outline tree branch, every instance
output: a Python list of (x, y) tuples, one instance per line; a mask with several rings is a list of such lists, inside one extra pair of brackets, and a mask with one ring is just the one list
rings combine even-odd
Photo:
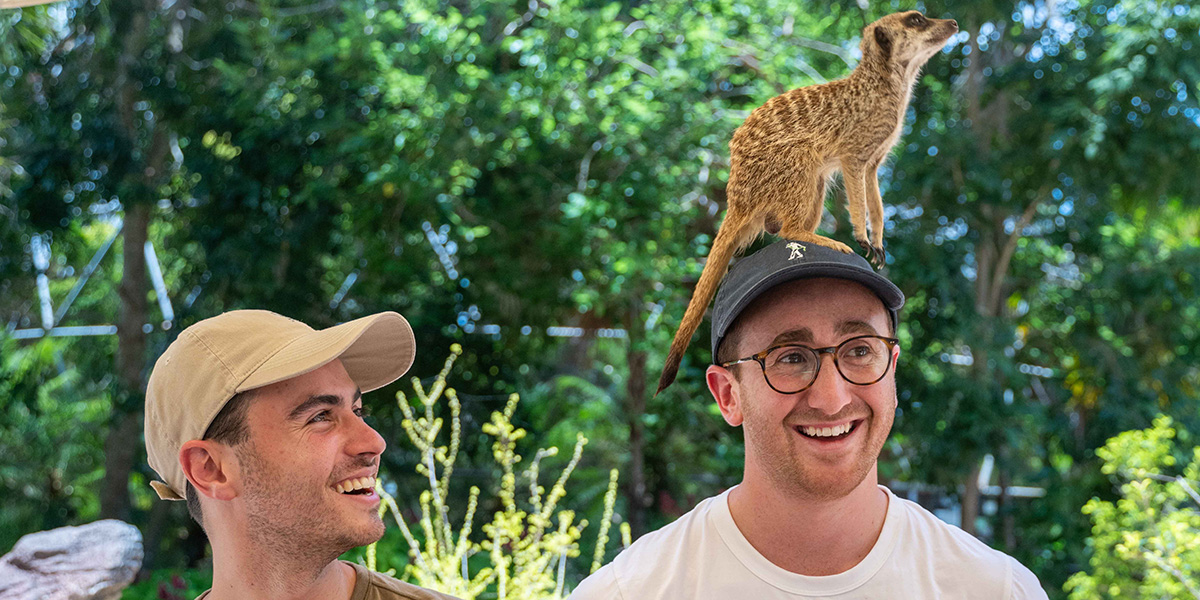
[(589, 149), (582, 160), (580, 165), (579, 172), (577, 176), (577, 191), (583, 193), (586, 189), (588, 180), (590, 176), (590, 164), (593, 158), (603, 146), (603, 142), (597, 140)]
[(327, 10), (339, 6), (338, 0), (325, 0), (325, 1), (310, 5), (292, 8), (282, 8), (275, 11), (276, 16), (283, 18), (310, 14)]
[(1161, 558), (1148, 552), (1143, 552), (1143, 557), (1152, 563), (1176, 578), (1195, 599), (1200, 600), (1200, 592), (1189, 582), (1184, 574), (1169, 564)]
[[(753, 71), (761, 78), (770, 84), (780, 94), (786, 92), (788, 88), (778, 81), (761, 68), (761, 62), (757, 57), (762, 54), (761, 50), (746, 43), (731, 39), (726, 39), (721, 43), (724, 47), (736, 50), (740, 53), (735, 58), (745, 66)], [(823, 81), (818, 72), (816, 75), (819, 80)]]
[[(991, 294), (988, 299), (989, 305), (998, 312), (1002, 282), (1007, 272), (1018, 241), (1022, 236), (1023, 229), (1029, 225), (1043, 199), (1048, 192), (1049, 183), (1040, 189), (1023, 213), (1008, 238), (993, 271), (991, 286)], [(1049, 165), (1049, 171), (1053, 172), (1058, 169), (1060, 162), (1056, 157)]]
[(622, 62), (628, 64), (637, 70), (651, 77), (658, 78), (660, 73), (653, 67), (631, 56), (623, 58)]
[(761, 64), (757, 57), (749, 53), (738, 54), (736, 58), (740, 63), (753, 71), (763, 80), (769, 83), (776, 91), (779, 94), (786, 92), (787, 88), (781, 83), (775, 80), (761, 68)]
[[(507, 37), (516, 33), (518, 29), (532, 21), (535, 15), (534, 11), (530, 10), (522, 14), (521, 17), (510, 22), (505, 26), (502, 32), (502, 37)], [(553, 8), (542, 0), (537, 1), (538, 8)]]
[(1145, 477), (1158, 481), (1170, 483), (1176, 483), (1181, 485), (1195, 503), (1200, 507), (1200, 496), (1192, 486), (1188, 482), (1185, 478), (1178, 476), (1169, 476), (1156, 473), (1148, 473)]
[(853, 69), (855, 65), (852, 54), (840, 46), (806, 38), (797, 35), (793, 35), (789, 38), (794, 41), (799, 45), (811, 49), (833, 54), (842, 60), (849, 68)]

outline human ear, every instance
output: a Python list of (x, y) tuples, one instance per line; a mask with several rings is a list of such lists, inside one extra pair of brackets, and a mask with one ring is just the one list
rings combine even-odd
[(733, 374), (728, 368), (716, 365), (710, 365), (706, 372), (706, 381), (709, 389), (717, 403), (726, 422), (730, 425), (736, 427), (741, 425), (743, 421), (743, 415), (741, 406), (739, 388)]
[(184, 443), (180, 450), (179, 459), (184, 474), (198, 494), (217, 500), (233, 500), (238, 494), (234, 481), (237, 473), (236, 462), (231, 460), (229, 449), (220, 443), (209, 440), (192, 440)]

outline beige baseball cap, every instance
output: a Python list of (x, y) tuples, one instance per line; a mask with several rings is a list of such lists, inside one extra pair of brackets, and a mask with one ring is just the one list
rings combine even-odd
[(395, 381), (409, 369), (415, 357), (415, 338), (409, 323), (396, 312), (382, 312), (318, 331), (299, 321), (265, 310), (236, 310), (203, 320), (185, 329), (156, 362), (149, 378), (145, 409), (145, 439), (149, 464), (163, 480), (150, 483), (162, 500), (183, 500), (186, 481), (178, 457), (182, 444), (202, 437), (217, 414), (235, 394), (306, 374), (340, 358), (352, 380), (366, 393)]

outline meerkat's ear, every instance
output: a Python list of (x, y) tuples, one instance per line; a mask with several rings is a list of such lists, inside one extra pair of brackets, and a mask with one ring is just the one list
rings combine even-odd
[(874, 28), (873, 33), (877, 44), (880, 48), (884, 59), (886, 60), (890, 59), (892, 51), (892, 41), (890, 37), (883, 27), (877, 27)]

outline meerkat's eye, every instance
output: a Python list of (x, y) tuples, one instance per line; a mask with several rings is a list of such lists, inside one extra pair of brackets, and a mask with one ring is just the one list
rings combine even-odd
[(915, 13), (908, 17), (907, 21), (909, 26), (915, 27), (920, 26), (925, 22), (925, 17), (919, 13)]

